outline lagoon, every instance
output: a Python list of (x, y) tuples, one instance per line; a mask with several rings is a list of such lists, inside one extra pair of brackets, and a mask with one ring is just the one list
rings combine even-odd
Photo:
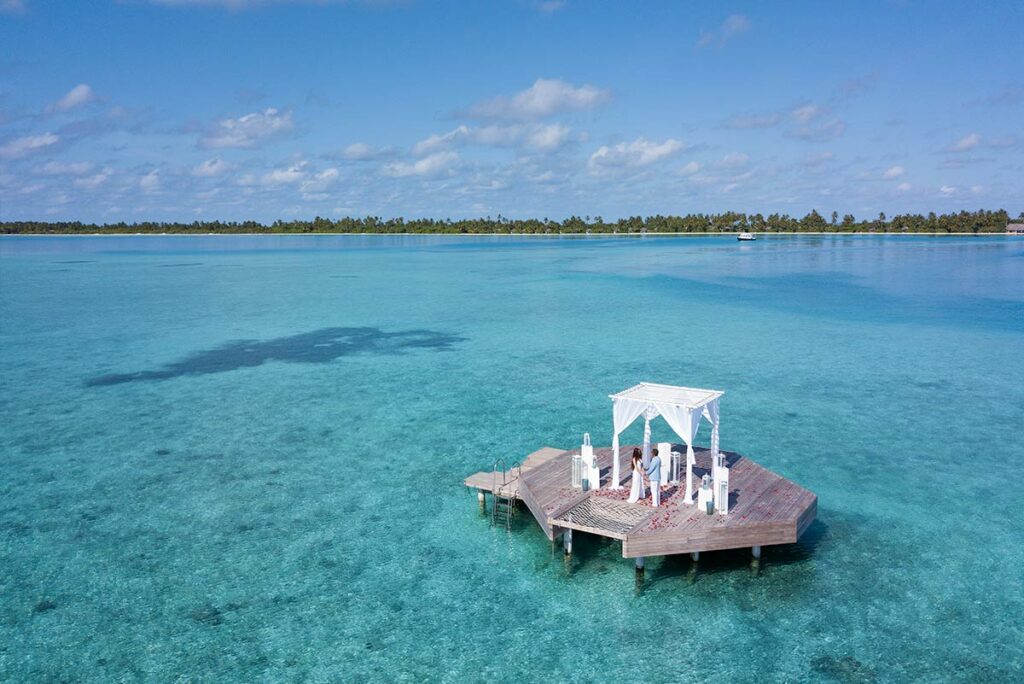
[[(1024, 241), (1010, 237), (772, 236), (744, 245), (729, 237), (586, 237), (322, 236), (3, 237), (0, 247), (0, 680), (473, 681), (487, 678), (564, 681), (655, 681), (717, 678), (816, 681), (1019, 681), (1024, 675), (1024, 445)], [(751, 572), (748, 552), (709, 553), (695, 567), (686, 558), (650, 559), (640, 591), (618, 544), (578, 536), (569, 568), (524, 514), (511, 531), (489, 528), (461, 479), (502, 457), (514, 461), (545, 444), (569, 449), (588, 431), (600, 446), (611, 442), (610, 393), (643, 380), (722, 389), (722, 443), (819, 495), (818, 519), (797, 546), (767, 549), (759, 573)], [(671, 439), (666, 426), (654, 423), (654, 441)], [(623, 443), (640, 441), (636, 425)]]

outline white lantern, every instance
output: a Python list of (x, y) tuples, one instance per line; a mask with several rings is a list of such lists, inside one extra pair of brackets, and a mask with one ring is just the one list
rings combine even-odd
[(600, 489), (600, 471), (594, 453), (589, 433), (585, 433), (583, 439), (583, 443), (580, 450), (585, 477), (588, 481), (588, 489)]
[(719, 453), (716, 457), (715, 479), (714, 486), (714, 498), (716, 511), (721, 514), (727, 514), (729, 506), (729, 469), (725, 464), (724, 454)]
[(657, 447), (661, 461), (660, 476), (660, 482), (664, 484), (670, 480), (671, 466), (671, 443), (658, 443)]
[(711, 479), (706, 473), (702, 478), (701, 487), (698, 493), (698, 508), (711, 514), (711, 507), (713, 504), (713, 493)]
[(578, 489), (582, 488), (583, 462), (580, 454), (572, 454), (572, 486)]

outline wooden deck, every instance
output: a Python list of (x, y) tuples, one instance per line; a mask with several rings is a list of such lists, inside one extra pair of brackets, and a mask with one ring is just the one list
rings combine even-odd
[[(554, 540), (565, 528), (621, 540), (624, 557), (640, 557), (794, 543), (816, 517), (817, 497), (812, 493), (736, 453), (724, 452), (730, 471), (730, 505), (728, 515), (708, 514), (684, 503), (685, 476), (679, 486), (668, 484), (662, 488), (661, 507), (652, 508), (647, 500), (637, 503), (627, 502), (631, 476), (628, 470), (628, 456), (633, 446), (622, 446), (621, 490), (608, 489), (611, 473), (612, 453), (610, 448), (594, 449), (601, 471), (602, 490), (583, 492), (571, 487), (571, 458), (578, 450), (566, 451), (545, 447), (525, 458), (521, 468), (506, 474), (505, 493), (510, 492), (527, 506), (548, 538)], [(709, 450), (695, 449), (694, 488), (698, 487), (703, 474), (711, 472), (711, 456)], [(466, 478), (465, 484), (474, 489), (493, 493), (494, 475), (490, 472), (481, 472)], [(674, 445), (673, 450), (685, 452), (685, 446)]]

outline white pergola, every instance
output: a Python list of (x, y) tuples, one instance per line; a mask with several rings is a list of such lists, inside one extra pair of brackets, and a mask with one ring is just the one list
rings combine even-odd
[(716, 463), (719, 450), (719, 398), (723, 395), (722, 391), (674, 386), (650, 383), (641, 383), (616, 394), (609, 395), (613, 403), (613, 439), (612, 446), (614, 454), (611, 488), (620, 489), (620, 458), (619, 435), (642, 414), (645, 419), (645, 426), (643, 451), (646, 464), (650, 453), (650, 420), (660, 415), (687, 446), (685, 503), (692, 503), (692, 470), (695, 459), (692, 446), (702, 418), (706, 418), (712, 425), (711, 443), (712, 463)]

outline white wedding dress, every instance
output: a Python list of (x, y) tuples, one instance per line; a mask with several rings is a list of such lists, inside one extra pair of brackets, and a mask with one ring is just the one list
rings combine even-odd
[(646, 497), (646, 491), (643, 483), (644, 473), (642, 466), (633, 468), (631, 489), (628, 501), (634, 503)]

